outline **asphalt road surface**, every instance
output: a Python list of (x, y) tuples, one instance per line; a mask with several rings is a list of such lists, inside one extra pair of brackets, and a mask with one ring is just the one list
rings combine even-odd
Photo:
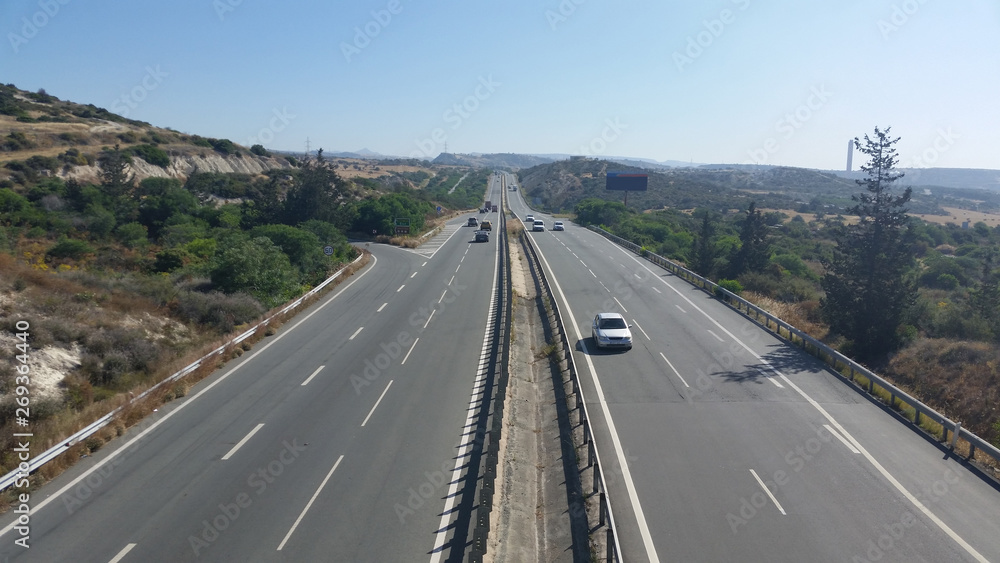
[[(426, 561), (463, 560), (470, 537), (471, 487), (463, 477), (468, 470), (470, 407), (481, 394), (482, 357), (497, 276), (497, 240), (473, 244), (473, 228), (462, 228), (468, 217), (460, 217), (419, 252), (372, 244), (373, 262), (278, 331), (136, 427), (31, 495), (30, 550), (14, 545), (13, 513), (4, 514), (0, 548), (1, 561)], [(486, 199), (500, 200), (499, 181), (493, 178)]]
[[(564, 232), (551, 231), (553, 218), (533, 211), (546, 225), (546, 231), (527, 233), (537, 245), (569, 330), (603, 462), (626, 561), (927, 561), (1000, 561), (1000, 494), (995, 485), (947, 454), (946, 450), (904, 424), (829, 373), (820, 362), (781, 341), (706, 294), (592, 232), (568, 222)], [(591, 321), (597, 312), (620, 312), (633, 326), (634, 349), (626, 352), (597, 350), (591, 337)], [(519, 191), (510, 193), (511, 207), (520, 218), (530, 212)]]

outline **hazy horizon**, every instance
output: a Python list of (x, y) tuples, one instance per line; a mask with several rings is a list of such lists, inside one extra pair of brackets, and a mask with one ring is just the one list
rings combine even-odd
[(469, 4), (451, 1), (425, 5), (406, 1), (254, 3), (237, 0), (181, 0), (168, 4), (141, 1), (123, 5), (15, 0), (0, 5), (7, 41), (0, 63), (4, 83), (106, 108), (121, 115), (189, 133), (298, 152), (321, 147), (332, 153), (366, 148), (384, 155), (433, 157), (442, 152), (463, 153), (572, 154), (714, 164), (768, 164), (843, 171), (849, 140), (889, 126), (900, 141), (901, 167), (1000, 169), (997, 94), (1000, 89), (1000, 6), (985, 0), (956, 4), (914, 0), (814, 4), (720, 0), (709, 3), (651, 2), (607, 3), (594, 0), (554, 0), (531, 6), (521, 3)]

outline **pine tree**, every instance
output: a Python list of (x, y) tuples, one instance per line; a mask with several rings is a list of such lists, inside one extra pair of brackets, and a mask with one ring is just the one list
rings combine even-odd
[(741, 246), (734, 253), (730, 259), (729, 272), (729, 277), (734, 279), (745, 272), (753, 272), (762, 271), (766, 266), (770, 258), (769, 228), (765, 222), (761, 211), (756, 209), (755, 202), (751, 202), (741, 226), (740, 236)]
[(103, 154), (100, 160), (100, 177), (103, 190), (107, 195), (114, 199), (121, 197), (130, 197), (135, 187), (135, 176), (129, 172), (130, 157), (121, 151), (119, 145), (116, 144), (113, 150)]
[(695, 244), (693, 265), (694, 271), (704, 277), (711, 278), (715, 265), (715, 261), (717, 257), (717, 251), (712, 237), (714, 236), (714, 226), (711, 221), (709, 212), (705, 211), (702, 220), (702, 225)]
[(908, 274), (914, 261), (904, 239), (908, 222), (905, 205), (911, 198), (911, 188), (906, 188), (900, 196), (893, 192), (893, 184), (904, 176), (894, 168), (899, 160), (894, 146), (899, 139), (889, 137), (891, 127), (881, 131), (876, 126), (873, 139), (866, 135), (863, 142), (855, 138), (855, 147), (870, 159), (862, 169), (868, 176), (856, 182), (866, 190), (851, 197), (857, 203), (847, 211), (860, 217), (859, 224), (849, 226), (838, 235), (833, 259), (824, 265), (828, 271), (821, 280), (826, 295), (821, 301), (822, 312), (831, 329), (850, 340), (850, 352), (860, 360), (875, 360), (898, 348), (901, 343), (899, 329), (905, 314), (915, 299), (915, 288)]

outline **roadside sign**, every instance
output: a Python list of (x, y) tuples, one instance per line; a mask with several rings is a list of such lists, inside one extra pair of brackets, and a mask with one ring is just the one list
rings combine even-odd
[(332, 256), (334, 249), (331, 245), (328, 245), (324, 246), (323, 251), (326, 256)]

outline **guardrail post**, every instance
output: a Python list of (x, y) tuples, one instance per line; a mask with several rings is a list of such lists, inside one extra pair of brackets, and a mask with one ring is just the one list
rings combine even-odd
[(605, 511), (607, 510), (606, 497), (606, 493), (602, 491), (599, 496), (600, 496), (599, 521), (599, 527), (605, 525)]
[(950, 449), (954, 451), (956, 447), (958, 438), (962, 427), (961, 422), (956, 422), (952, 438)]
[(606, 533), (606, 540), (607, 550), (606, 559), (609, 563), (617, 561), (617, 558), (614, 546), (614, 541), (613, 532), (609, 526)]
[(594, 466), (595, 453), (593, 441), (588, 443), (588, 463), (587, 467), (591, 467)]
[(589, 423), (585, 418), (582, 423), (583, 429), (583, 440), (585, 445), (589, 444)]
[(593, 492), (599, 492), (600, 472), (599, 462), (595, 461), (593, 465)]
[(914, 424), (918, 426), (920, 426), (921, 420), (921, 411), (919, 410), (915, 410)]

